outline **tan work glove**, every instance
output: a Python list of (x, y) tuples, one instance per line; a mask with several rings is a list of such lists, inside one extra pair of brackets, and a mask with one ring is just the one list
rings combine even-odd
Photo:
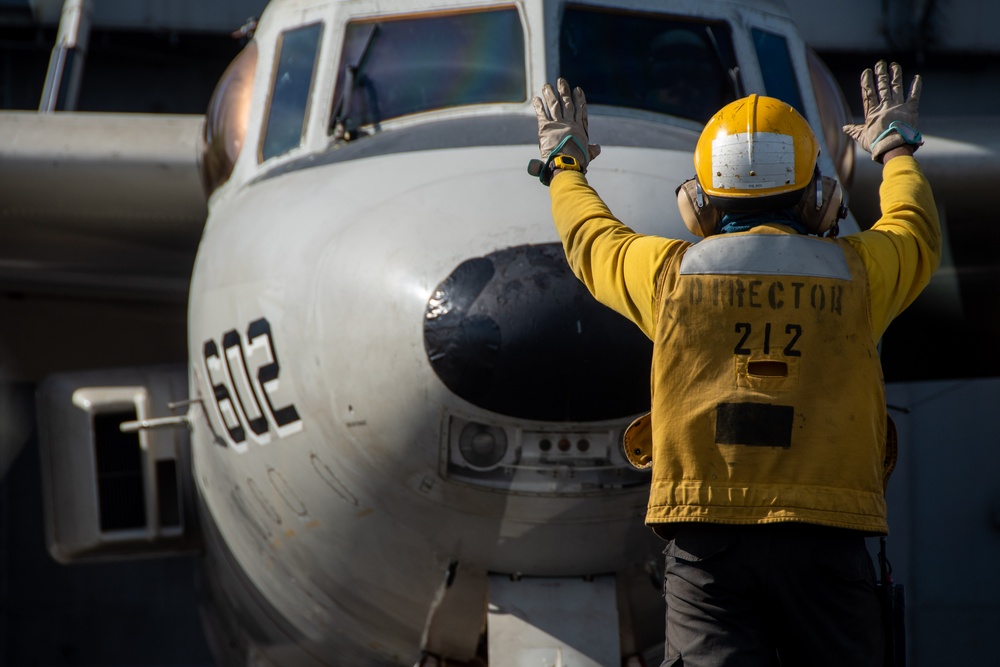
[(563, 78), (559, 78), (557, 83), (558, 87), (558, 94), (551, 84), (545, 84), (542, 91), (542, 96), (533, 98), (532, 102), (537, 116), (539, 129), (539, 147), (542, 161), (533, 160), (529, 163), (528, 172), (538, 177), (546, 186), (551, 177), (552, 163), (557, 155), (565, 155), (574, 158), (581, 172), (585, 173), (590, 162), (599, 155), (601, 149), (599, 145), (589, 143), (586, 101), (582, 89), (578, 87), (571, 92), (568, 82)]
[(901, 67), (896, 63), (887, 66), (883, 59), (875, 65), (874, 72), (866, 68), (861, 77), (861, 86), (865, 119), (863, 124), (844, 125), (843, 131), (857, 142), (865, 150), (871, 153), (873, 160), (881, 162), (882, 156), (892, 149), (906, 145), (917, 147), (923, 144), (921, 134), (917, 131), (918, 105), (922, 84), (920, 76), (916, 75), (912, 82), (908, 99), (904, 98)]

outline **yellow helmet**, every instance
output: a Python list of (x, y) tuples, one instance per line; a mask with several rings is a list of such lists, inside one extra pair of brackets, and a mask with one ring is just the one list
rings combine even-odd
[(790, 105), (775, 98), (753, 94), (728, 104), (709, 119), (698, 141), (694, 155), (694, 165), (698, 182), (713, 204), (718, 208), (738, 211), (794, 205), (813, 178), (820, 146), (808, 122)]

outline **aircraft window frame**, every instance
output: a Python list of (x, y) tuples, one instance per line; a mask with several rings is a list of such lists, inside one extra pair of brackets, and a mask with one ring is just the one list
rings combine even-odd
[[(588, 104), (621, 107), (704, 123), (725, 104), (741, 97), (744, 89), (732, 24), (724, 19), (702, 19), (676, 14), (567, 3), (562, 14), (559, 35), (559, 72), (575, 86), (579, 85), (587, 92)], [(682, 96), (666, 85), (655, 91), (648, 80), (656, 74), (670, 73), (679, 86), (686, 86)], [(688, 93), (693, 80), (698, 81), (715, 81), (718, 86), (702, 86), (703, 97), (692, 99)], [(695, 48), (709, 55), (708, 59), (691, 57)], [(622, 28), (613, 32), (610, 25), (618, 20)]]
[(795, 67), (788, 46), (788, 39), (782, 34), (757, 27), (751, 27), (751, 41), (757, 56), (765, 92), (769, 96), (779, 99), (789, 104), (804, 117), (808, 117), (806, 113)]
[[(322, 21), (318, 21), (284, 31), (279, 35), (275, 52), (275, 60), (267, 102), (265, 119), (258, 150), (258, 160), (262, 162), (285, 154), (302, 145), (307, 127), (306, 121), (311, 111), (311, 98), (317, 72), (325, 25)], [(301, 43), (290, 41), (290, 37), (304, 39)], [(293, 86), (286, 90), (280, 90), (279, 86)], [(291, 45), (294, 50), (286, 50), (286, 45)]]
[[(345, 23), (328, 130), (333, 139), (350, 140), (362, 134), (361, 127), (381, 128), (381, 123), (418, 114), (486, 104), (522, 104), (528, 101), (528, 44), (524, 19), (517, 4), (503, 4), (488, 7), (405, 14), (387, 17), (353, 19)], [(455, 70), (445, 78), (433, 69), (434, 64)], [(421, 79), (418, 72), (434, 71), (435, 77)], [(461, 52), (466, 57), (457, 57), (448, 50)], [(462, 86), (444, 85), (456, 81), (462, 82)], [(381, 99), (377, 97), (380, 91), (390, 93)]]

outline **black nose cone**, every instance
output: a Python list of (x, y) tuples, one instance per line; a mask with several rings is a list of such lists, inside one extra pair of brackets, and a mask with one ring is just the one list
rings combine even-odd
[(595, 301), (571, 272), (559, 244), (516, 246), (463, 262), (436, 289), (427, 304), (424, 325), (425, 348), (434, 371), (453, 393), (482, 408), (517, 418), (551, 421), (591, 421), (618, 418), (649, 410), (649, 378), (652, 344), (634, 324)]

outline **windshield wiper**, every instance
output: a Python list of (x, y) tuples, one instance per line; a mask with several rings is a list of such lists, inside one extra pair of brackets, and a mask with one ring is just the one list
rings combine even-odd
[(345, 81), (340, 95), (334, 107), (332, 121), (331, 119), (332, 134), (335, 140), (351, 141), (361, 135), (355, 127), (350, 127), (350, 111), (354, 90), (360, 81), (361, 75), (379, 29), (379, 24), (371, 24), (360, 53), (353, 63), (348, 63), (345, 69)]

